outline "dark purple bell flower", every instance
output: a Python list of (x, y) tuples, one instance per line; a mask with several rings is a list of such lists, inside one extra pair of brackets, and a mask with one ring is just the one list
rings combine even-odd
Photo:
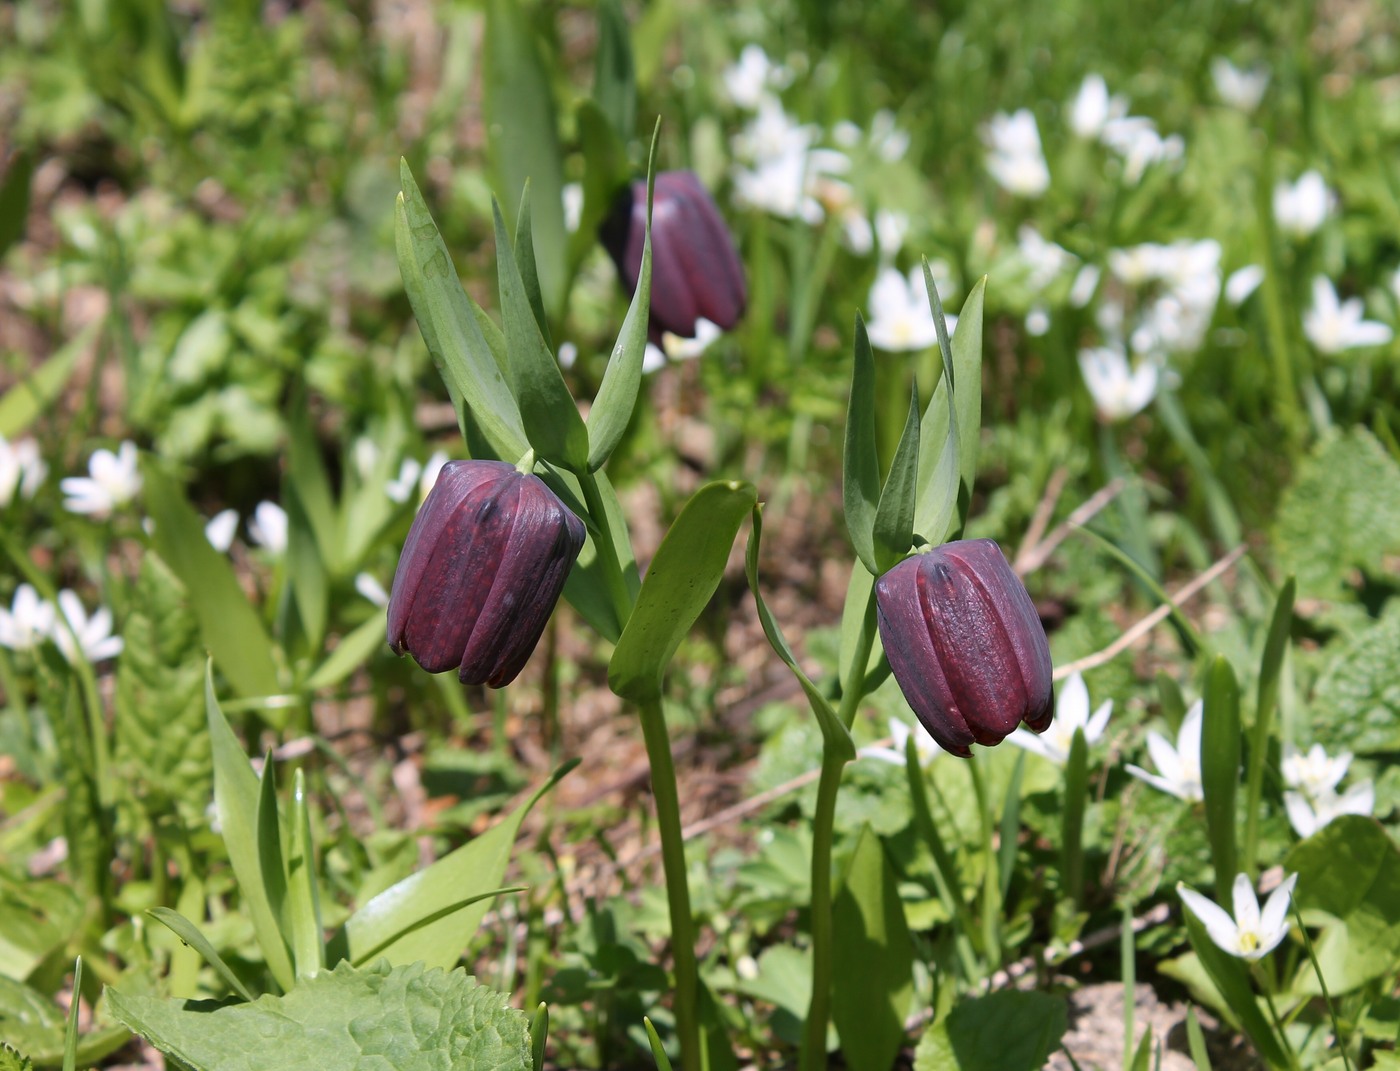
[(466, 460), (447, 463), (413, 522), (396, 570), (388, 607), (388, 642), (398, 655), (410, 654), (425, 670), (435, 673), (458, 667), (462, 682), (502, 687), (517, 676), (537, 644), (585, 540), (585, 526), (539, 478), (500, 461)]
[[(744, 271), (731, 236), (715, 204), (694, 173), (687, 171), (669, 171), (656, 174), (652, 221), (652, 269), (649, 332), (656, 342), (664, 331), (686, 338), (695, 338), (697, 320), (703, 318), (728, 331), (743, 315), (747, 299)], [(647, 183), (640, 180), (621, 192), (600, 229), (601, 240), (611, 256), (629, 294), (636, 292), (645, 237)]]
[(1052, 666), (1047, 637), (1028, 593), (994, 540), (955, 541), (903, 561), (878, 579), (876, 586), (878, 627), (893, 674), (913, 711), (941, 747), (955, 755), (970, 757), (969, 744), (996, 745), (1023, 721), (1035, 732), (1043, 732), (1052, 722), (1054, 706)]

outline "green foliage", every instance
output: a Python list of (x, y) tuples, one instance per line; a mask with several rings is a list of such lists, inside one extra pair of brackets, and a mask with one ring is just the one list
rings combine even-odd
[[(0, 975), (0, 1033), (8, 1043), (39, 1067), (55, 1067), (63, 1063), (69, 1016), (53, 1002), (29, 986)], [(86, 1064), (99, 1062), (130, 1041), (130, 1032), (124, 1027), (106, 1021), (80, 1038), (77, 1044), (77, 1058)]]
[(266, 1067), (268, 1054), (275, 1051), (278, 1067), (287, 1071), (313, 1071), (330, 1066), (353, 1066), (371, 1059), (407, 1071), (455, 1066), (484, 1071), (528, 1071), (532, 1066), (527, 1016), (504, 1005), (506, 999), (458, 969), (450, 972), (426, 968), (420, 964), (393, 967), (384, 961), (360, 970), (346, 964), (304, 980), (283, 997), (265, 996), (254, 1002), (220, 1006), (209, 1002), (174, 1000), (108, 991), (113, 1014), (167, 1056), (196, 1071), (250, 1071)]
[(1343, 749), (1364, 753), (1400, 751), (1400, 612), (1393, 611), (1339, 647), (1318, 681), (1314, 702), (1315, 738), (1331, 750)]
[(1282, 568), (1296, 576), (1300, 594), (1315, 597), (1337, 597), (1355, 568), (1377, 576), (1384, 570), (1383, 557), (1400, 549), (1400, 466), (1366, 428), (1354, 428), (1325, 439), (1302, 464), (1293, 485), (1283, 495), (1272, 534)]
[(1067, 1010), (1063, 998), (1037, 992), (1004, 991), (957, 1004), (946, 1018), (925, 1031), (914, 1056), (914, 1071), (1033, 1071), (1043, 1066), (1067, 1029)]

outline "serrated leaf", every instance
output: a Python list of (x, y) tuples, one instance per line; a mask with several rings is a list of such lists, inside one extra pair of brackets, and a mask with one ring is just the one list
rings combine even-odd
[(1357, 427), (1321, 443), (1300, 467), (1295, 480), (1282, 497), (1272, 535), (1282, 571), (1295, 574), (1300, 596), (1336, 597), (1353, 569), (1381, 572), (1385, 556), (1400, 551), (1400, 467), (1368, 430)]
[(0, 1043), (0, 1071), (33, 1071), (33, 1062), (29, 1057), (21, 1054), (6, 1043)]
[(1058, 1046), (1067, 1028), (1067, 1012), (1064, 998), (1034, 991), (1025, 992), (1011, 990), (957, 1003), (946, 1018), (928, 1029), (919, 1043), (914, 1056), (914, 1071), (1039, 1071)]
[(898, 888), (898, 881), (877, 835), (867, 826), (862, 829), (841, 886), (832, 903), (833, 961), (832, 1015), (847, 1064), (852, 1068), (890, 1069), (904, 1041), (904, 1021), (913, 997), (913, 946)]
[(608, 684), (618, 695), (638, 703), (661, 697), (662, 678), (672, 656), (718, 587), (739, 526), (758, 500), (754, 486), (745, 482), (728, 481), (706, 484), (695, 493), (668, 530), (649, 567), (632, 612), (609, 662)]
[(1351, 640), (1330, 661), (1319, 680), (1312, 707), (1315, 740), (1331, 751), (1342, 750), (1363, 753), (1400, 751), (1400, 613), (1393, 612)]
[(526, 1015), (508, 1007), (506, 997), (478, 983), (461, 969), (446, 973), (417, 964), (395, 967), (382, 963), (360, 970), (346, 963), (304, 981), (283, 997), (265, 996), (256, 1001), (220, 1007), (215, 1002), (162, 999), (107, 990), (112, 1013), (166, 1055), (195, 1071), (264, 1071), (273, 1052), (278, 1071), (325, 1071), (329, 1068), (391, 1067), (398, 1071), (440, 1071), (447, 1067), (486, 1071), (528, 1071), (532, 1067)]
[(531, 445), (542, 459), (581, 473), (588, 465), (588, 431), (564, 382), (558, 361), (545, 343), (509, 240), (498, 204), (492, 203), (501, 307), (517, 404)]

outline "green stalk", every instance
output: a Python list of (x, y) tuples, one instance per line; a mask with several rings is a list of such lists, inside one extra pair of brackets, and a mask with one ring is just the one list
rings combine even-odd
[[(811, 886), (812, 988), (799, 1059), (799, 1071), (816, 1071), (826, 1067), (826, 1044), (833, 962), (832, 889), (832, 857), (836, 800), (845, 761), (825, 749), (819, 778), (817, 806), (813, 821)], [(872, 586), (865, 613), (867, 621), (856, 642), (837, 714), (842, 723), (850, 728), (864, 695), (863, 683), (875, 635), (871, 620), (874, 594)]]
[(1341, 1030), (1334, 1003), (1329, 993), (1320, 964), (1316, 956), (1312, 942), (1298, 906), (1294, 902), (1293, 911), (1303, 938), (1306, 950), (1316, 974), (1324, 1001), (1327, 1007), (1334, 1032), (1346, 1071), (1352, 1071), (1352, 1065), (1347, 1049), (1346, 1043)]
[(674, 1010), (682, 1067), (702, 1069), (698, 1016), (698, 972), (677, 783), (661, 701), (656, 699), (639, 704), (639, 711), (651, 773), (652, 789), (656, 807), (671, 926), (672, 950), (676, 977)]
[(617, 618), (619, 632), (625, 627), (631, 615), (635, 600), (629, 590), (617, 557), (606, 508), (593, 473), (582, 473), (578, 478), (591, 519), (598, 530), (595, 544), (603, 572), (604, 581)]
[[(1000, 928), (1001, 904), (999, 877), (995, 864), (989, 861), (984, 874), (982, 905), (982, 923), (985, 960), (990, 971), (997, 971), (1002, 965), (1001, 933)], [(980, 771), (978, 757), (974, 755), (968, 763), (978, 807), (984, 849), (990, 855), (992, 848), (992, 826), (989, 797)]]

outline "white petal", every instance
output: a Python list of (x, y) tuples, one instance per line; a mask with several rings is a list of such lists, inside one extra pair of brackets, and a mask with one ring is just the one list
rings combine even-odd
[(1290, 791), (1284, 793), (1285, 808), (1291, 825), (1299, 836), (1305, 839), (1311, 836), (1318, 827), (1318, 820), (1312, 808), (1302, 794)]
[(1024, 749), (1040, 755), (1050, 761), (1060, 765), (1065, 763), (1068, 757), (1052, 747), (1043, 736), (1035, 734), (1024, 728), (1018, 728), (1005, 738), (1006, 742), (1014, 744)]
[(1197, 700), (1188, 710), (1183, 720), (1177, 739), (1177, 751), (1180, 756), (1194, 758), (1199, 765), (1203, 717), (1203, 700)]
[(1080, 672), (1075, 672), (1066, 681), (1057, 698), (1055, 718), (1061, 722), (1071, 736), (1073, 729), (1086, 726), (1088, 720), (1090, 703), (1087, 687)]
[(1202, 922), (1211, 938), (1219, 947), (1233, 955), (1239, 955), (1239, 929), (1227, 913), (1220, 907), (1201, 894), (1179, 883), (1177, 888), (1178, 894), (1185, 906)]
[(1129, 763), (1125, 768), (1128, 773), (1152, 785), (1160, 790), (1184, 800), (1189, 800), (1190, 796), (1184, 791), (1180, 783), (1168, 780)]
[(1092, 744), (1102, 737), (1113, 709), (1113, 702), (1111, 699), (1104, 702), (1091, 717), (1085, 731), (1086, 743)]
[(1259, 931), (1260, 911), (1258, 901), (1251, 881), (1247, 874), (1241, 873), (1236, 876), (1232, 889), (1232, 893), (1235, 923), (1241, 932), (1255, 932)]
[(1147, 734), (1147, 744), (1149, 753), (1159, 773), (1169, 780), (1179, 783), (1183, 776), (1183, 765), (1179, 754), (1166, 739), (1153, 730)]
[(1260, 955), (1264, 954), (1276, 947), (1288, 930), (1288, 914), (1292, 893), (1299, 875), (1295, 873), (1287, 877), (1271, 894), (1265, 905), (1259, 925), (1261, 944)]

